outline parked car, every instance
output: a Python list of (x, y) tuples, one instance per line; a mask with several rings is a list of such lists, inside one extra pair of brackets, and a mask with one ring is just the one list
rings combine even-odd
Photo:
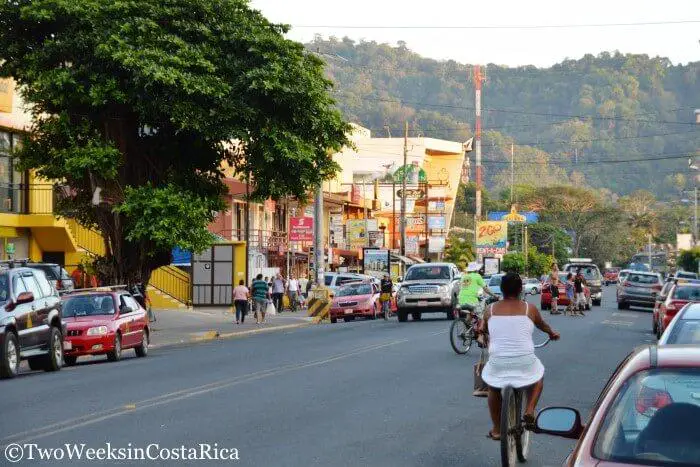
[(359, 317), (371, 319), (382, 314), (381, 309), (379, 288), (376, 284), (366, 281), (364, 282), (347, 284), (338, 288), (332, 301), (330, 312), (330, 317), (331, 323), (336, 323), (338, 319), (342, 319), (347, 322)]
[(121, 360), (123, 350), (133, 348), (139, 358), (147, 356), (150, 337), (149, 321), (146, 310), (127, 292), (107, 288), (95, 291), (63, 295), (63, 317), (66, 327), (65, 365), (74, 365), (80, 356), (95, 355), (106, 355), (111, 362)]
[(652, 315), (652, 333), (658, 336), (660, 336), (658, 325), (659, 321), (659, 314), (661, 306), (665, 301), (667, 297), (669, 292), (675, 283), (675, 279), (671, 276), (666, 279), (663, 286), (661, 291), (657, 294)]
[(324, 282), (331, 292), (331, 296), (333, 296), (336, 290), (340, 287), (346, 284), (371, 280), (378, 283), (375, 278), (365, 275), (354, 273), (325, 272), (324, 275)]
[(29, 267), (42, 270), (46, 275), (47, 278), (54, 288), (60, 293), (70, 292), (70, 291), (74, 290), (74, 283), (70, 276), (64, 268), (58, 264), (52, 263), (27, 263), (26, 266)]
[(676, 271), (674, 275), (676, 278), (681, 279), (698, 279), (698, 274), (693, 272), (683, 271)]
[(618, 309), (629, 309), (630, 305), (645, 307), (654, 307), (657, 295), (661, 292), (663, 285), (663, 281), (660, 274), (651, 272), (633, 271), (625, 278), (624, 282), (617, 287), (617, 301)]
[(604, 284), (607, 286), (612, 284), (616, 284), (618, 280), (618, 278), (621, 268), (614, 267), (616, 268), (607, 268), (604, 273)]
[(540, 294), (542, 289), (542, 285), (541, 281), (535, 278), (531, 278), (523, 280), (523, 289), (526, 294), (530, 294), (535, 295)]
[(597, 265), (593, 264), (592, 260), (581, 258), (579, 259), (573, 259), (568, 263), (564, 265), (563, 272), (575, 274), (580, 270), (586, 282), (591, 296), (592, 305), (600, 306), (602, 301), (602, 284), (603, 278)]
[(61, 319), (61, 301), (54, 287), (52, 287), (43, 271), (25, 267), (15, 267), (11, 264), (0, 270), (0, 378), (12, 378), (18, 374), (21, 360), (27, 360), (30, 368), (34, 370), (56, 371), (60, 369), (63, 363), (64, 328)]
[[(542, 287), (540, 307), (543, 310), (547, 310), (551, 309), (552, 304), (551, 283), (548, 278)], [(568, 273), (560, 272), (559, 274), (560, 282), (558, 288), (558, 306), (568, 306), (570, 302), (566, 294), (566, 289), (564, 284), (566, 281), (566, 277)], [(590, 310), (593, 305), (590, 288), (584, 284), (584, 295), (586, 299), (586, 304), (585, 309)]]
[(700, 302), (700, 283), (683, 280), (676, 280), (674, 284), (669, 291), (665, 300), (660, 306), (658, 314), (657, 337), (661, 337), (673, 318), (679, 310), (688, 303)]
[(659, 345), (682, 344), (696, 345), (700, 344), (700, 303), (689, 303), (684, 306), (681, 309), (671, 321), (661, 337), (659, 341)]
[(461, 275), (457, 267), (451, 263), (425, 263), (410, 266), (397, 293), (397, 313), (399, 322), (406, 322), (409, 312), (414, 320), (420, 320), (423, 313), (445, 313), (448, 319), (453, 319), (459, 292)]
[(536, 432), (579, 440), (563, 464), (568, 467), (581, 466), (684, 466), (699, 465), (700, 455), (700, 398), (697, 391), (700, 386), (700, 346), (645, 346), (633, 351), (618, 367), (605, 386), (593, 408), (588, 422), (583, 425), (579, 411), (566, 407), (549, 407), (540, 411), (536, 420)]

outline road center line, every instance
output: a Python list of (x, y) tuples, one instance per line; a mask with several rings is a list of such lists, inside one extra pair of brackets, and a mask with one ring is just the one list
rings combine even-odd
[(256, 372), (173, 392), (152, 398), (130, 403), (111, 409), (56, 423), (32, 430), (29, 430), (0, 439), (4, 446), (6, 442), (22, 444), (64, 432), (91, 425), (120, 416), (186, 399), (244, 383), (303, 369), (319, 366), (383, 348), (408, 342), (411, 339), (402, 339), (364, 347), (323, 359), (293, 364)]

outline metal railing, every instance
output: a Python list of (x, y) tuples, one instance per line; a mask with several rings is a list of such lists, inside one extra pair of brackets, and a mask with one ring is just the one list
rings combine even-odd
[(190, 276), (186, 273), (173, 266), (163, 266), (153, 271), (149, 285), (155, 288), (174, 299), (182, 303), (187, 304), (191, 304), (191, 298), (192, 288)]
[[(287, 233), (283, 231), (255, 229), (251, 229), (249, 233), (249, 247), (253, 249), (276, 249), (282, 247), (286, 247), (287, 243)], [(214, 233), (225, 239), (233, 241), (245, 241), (245, 229), (225, 229)]]
[(61, 191), (61, 187), (50, 184), (0, 184), (0, 212), (5, 213), (28, 214), (54, 214), (54, 208)]
[(101, 233), (93, 229), (89, 228), (83, 226), (73, 219), (69, 219), (66, 221), (78, 247), (83, 249), (90, 254), (94, 256), (104, 256), (106, 253), (104, 239)]

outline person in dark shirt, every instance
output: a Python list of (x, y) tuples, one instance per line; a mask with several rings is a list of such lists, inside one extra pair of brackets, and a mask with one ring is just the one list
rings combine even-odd
[(267, 282), (263, 280), (262, 274), (258, 274), (251, 286), (255, 309), (256, 324), (261, 324), (265, 322), (265, 311), (268, 303), (269, 295), (269, 290)]
[(389, 275), (390, 274), (385, 274), (383, 278), (380, 283), (380, 301), (382, 305), (382, 311), (384, 319), (388, 320), (389, 315), (391, 306), (391, 302), (393, 290), (393, 283)]
[(584, 291), (584, 286), (586, 282), (584, 278), (580, 269), (578, 269), (574, 281), (574, 286), (576, 306), (575, 309), (581, 316), (585, 316), (583, 312), (586, 302)]

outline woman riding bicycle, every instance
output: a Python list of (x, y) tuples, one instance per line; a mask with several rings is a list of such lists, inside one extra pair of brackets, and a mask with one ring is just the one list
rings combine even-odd
[(461, 285), (458, 299), (460, 308), (461, 308), (465, 305), (476, 308), (479, 303), (479, 292), (482, 290), (492, 297), (497, 297), (488, 288), (483, 278), (478, 272), (481, 268), (481, 264), (477, 262), (472, 262), (467, 265), (466, 270), (461, 279)]
[(514, 273), (508, 273), (502, 278), (501, 287), (504, 299), (494, 304), (484, 313), (482, 331), (489, 334), (489, 360), (484, 368), (481, 376), (489, 387), (488, 404), (494, 427), (487, 436), (495, 440), (500, 440), (501, 403), (501, 389), (507, 385), (517, 388), (526, 388), (527, 396), (527, 403), (523, 419), (527, 426), (534, 425), (534, 413), (543, 388), (544, 367), (535, 355), (532, 335), (535, 327), (548, 334), (552, 340), (558, 340), (560, 336), (544, 321), (537, 308), (533, 305), (521, 300), (523, 286), (520, 276)]

